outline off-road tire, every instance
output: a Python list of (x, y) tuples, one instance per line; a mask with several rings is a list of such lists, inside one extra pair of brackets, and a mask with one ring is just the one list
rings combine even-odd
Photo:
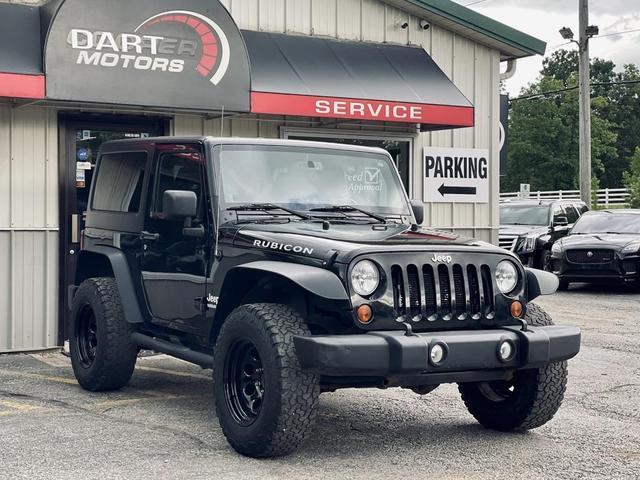
[[(133, 327), (125, 321), (117, 284), (113, 278), (91, 278), (82, 282), (73, 299), (72, 308), (70, 344), (70, 354), (74, 373), (77, 380), (84, 389), (91, 391), (101, 391), (116, 390), (128, 384), (134, 370), (137, 357), (138, 349), (130, 340)], [(97, 343), (94, 361), (89, 365), (83, 360), (78, 337), (80, 322), (85, 321), (89, 308), (95, 317)]]
[[(480, 424), (487, 428), (502, 431), (524, 431), (539, 427), (551, 420), (561, 405), (566, 388), (567, 380), (567, 361), (552, 363), (538, 369), (520, 370), (516, 372), (514, 382), (515, 387), (512, 395), (500, 400), (488, 398), (486, 392), (487, 384), (496, 384), (496, 382), (463, 383), (459, 385), (459, 391), (468, 410)], [(540, 307), (534, 304), (529, 304), (527, 308), (526, 320), (530, 326), (542, 326), (553, 325), (551, 317)], [(502, 387), (498, 383), (498, 390)]]
[[(292, 452), (300, 446), (314, 421), (320, 391), (318, 375), (302, 371), (296, 354), (293, 336), (310, 336), (309, 329), (301, 316), (288, 306), (277, 304), (248, 304), (235, 309), (225, 321), (218, 337), (214, 351), (214, 394), (217, 414), (223, 433), (233, 448), (242, 455), (259, 458), (283, 456)], [(225, 371), (227, 359), (237, 342), (247, 340), (253, 344), (261, 359), (265, 386), (261, 409), (251, 425), (242, 425), (235, 419), (225, 395)]]

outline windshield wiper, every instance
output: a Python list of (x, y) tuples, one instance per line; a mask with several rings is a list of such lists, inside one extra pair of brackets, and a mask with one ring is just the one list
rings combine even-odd
[(381, 223), (387, 223), (387, 219), (383, 216), (355, 207), (348, 205), (331, 205), (333, 206), (321, 207), (313, 208), (309, 210), (311, 212), (342, 213), (346, 218), (350, 218), (345, 213), (354, 212), (358, 212), (376, 220)]
[(251, 203), (242, 205), (234, 206), (227, 208), (228, 211), (259, 211), (270, 212), (276, 210), (280, 210), (308, 221), (311, 217), (304, 213), (275, 204), (269, 203)]

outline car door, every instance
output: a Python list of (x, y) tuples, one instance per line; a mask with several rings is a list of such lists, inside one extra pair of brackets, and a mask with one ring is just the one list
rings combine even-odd
[[(190, 333), (198, 332), (204, 318), (204, 299), (206, 280), (208, 225), (205, 193), (203, 153), (200, 145), (172, 145), (160, 144), (157, 151), (150, 186), (149, 206), (145, 221), (145, 229), (142, 235), (143, 250), (141, 256), (141, 269), (147, 301), (154, 323)], [(193, 218), (178, 220), (166, 217), (163, 213), (163, 195), (168, 190), (195, 192), (197, 199), (197, 215)], [(204, 234), (195, 236), (188, 233), (185, 227), (191, 232), (201, 226)]]

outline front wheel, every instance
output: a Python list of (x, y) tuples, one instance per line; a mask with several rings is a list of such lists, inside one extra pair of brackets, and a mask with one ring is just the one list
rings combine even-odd
[[(513, 378), (507, 381), (496, 381), (459, 384), (459, 389), (463, 400), (468, 410), (480, 424), (487, 428), (502, 431), (523, 431), (539, 427), (551, 420), (562, 403), (567, 382), (567, 361), (549, 364), (539, 369), (520, 370), (516, 371)], [(526, 320), (528, 324), (534, 326), (544, 326), (553, 324), (550, 316), (536, 304), (529, 304), (527, 310)]]
[(298, 335), (310, 335), (309, 329), (298, 313), (285, 305), (273, 304), (252, 304), (239, 307), (232, 312), (223, 325), (215, 347), (214, 356), (214, 392), (217, 415), (224, 435), (235, 450), (244, 455), (257, 458), (281, 456), (291, 453), (301, 444), (314, 418), (320, 392), (318, 375), (302, 372), (296, 353), (293, 338)]

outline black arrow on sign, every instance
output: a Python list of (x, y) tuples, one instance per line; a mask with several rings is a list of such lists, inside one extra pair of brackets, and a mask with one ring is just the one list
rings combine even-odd
[(469, 187), (449, 186), (445, 186), (444, 183), (439, 187), (438, 191), (443, 197), (447, 194), (464, 195), (476, 195), (477, 191), (476, 187)]

